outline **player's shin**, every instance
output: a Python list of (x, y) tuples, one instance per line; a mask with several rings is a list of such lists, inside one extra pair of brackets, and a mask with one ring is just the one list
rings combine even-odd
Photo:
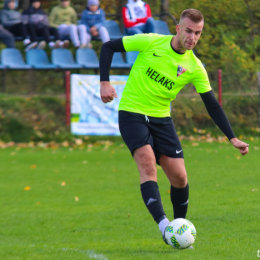
[(179, 218), (186, 218), (187, 208), (188, 210), (189, 194), (189, 186), (187, 183), (186, 187), (182, 188), (176, 188), (172, 186), (171, 187), (171, 201), (173, 205), (174, 217), (174, 219)]

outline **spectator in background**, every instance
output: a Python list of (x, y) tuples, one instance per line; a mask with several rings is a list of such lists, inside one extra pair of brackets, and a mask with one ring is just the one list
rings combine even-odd
[[(60, 41), (59, 33), (58, 32), (56, 28), (52, 27), (49, 26), (48, 16), (45, 12), (41, 7), (41, 0), (31, 0), (31, 3), (29, 8), (23, 12), (23, 22), (28, 25), (29, 24), (34, 24), (33, 28), (36, 29), (32, 31), (31, 34), (34, 34), (35, 39), (38, 36), (43, 37), (45, 42), (47, 42), (49, 46), (51, 49), (61, 47), (63, 47), (67, 48), (69, 44), (69, 41)], [(50, 39), (50, 35), (53, 35), (55, 39), (55, 43)]]
[(23, 42), (25, 46), (25, 51), (27, 51), (32, 48), (34, 48), (38, 45), (40, 48), (42, 44), (43, 43), (38, 43), (35, 38), (31, 34), (31, 41), (28, 37), (28, 31), (25, 24), (23, 24), (22, 20), (22, 16), (20, 12), (16, 11), (16, 9), (18, 6), (18, 1), (16, 0), (5, 0), (4, 8), (1, 12), (1, 22), (4, 28), (8, 30), (10, 32), (15, 36), (20, 36), (23, 38)]
[(14, 36), (1, 25), (0, 26), (0, 41), (1, 41), (5, 44), (7, 48), (15, 48), (15, 41)]
[(83, 24), (79, 25), (77, 25), (77, 15), (75, 11), (70, 5), (70, 1), (68, 0), (60, 0), (60, 5), (57, 6), (52, 9), (49, 18), (49, 22), (51, 27), (57, 28), (61, 38), (63, 38), (69, 36), (74, 46), (78, 48), (78, 47), (83, 48), (87, 47), (89, 43), (91, 38), (89, 34), (87, 34), (86, 28)]
[(105, 20), (105, 14), (104, 10), (100, 8), (98, 0), (88, 0), (86, 9), (83, 12), (81, 18), (81, 23), (85, 25), (89, 34), (94, 37), (100, 36), (101, 39), (103, 43), (104, 43), (110, 40), (109, 34), (107, 30), (102, 24)]
[(152, 17), (150, 6), (146, 3), (140, 0), (128, 0), (128, 2), (125, 7), (123, 7), (122, 11), (123, 19), (127, 34), (130, 35), (145, 33), (155, 33), (154, 20)]

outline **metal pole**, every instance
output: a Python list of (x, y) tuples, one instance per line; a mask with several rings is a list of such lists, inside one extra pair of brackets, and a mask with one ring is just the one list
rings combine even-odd
[(31, 91), (34, 95), (37, 87), (37, 79), (36, 70), (32, 69), (30, 69), (30, 70), (29, 74), (30, 72), (31, 84)]
[(218, 95), (219, 103), (222, 107), (222, 70), (220, 69), (218, 69)]
[(66, 96), (66, 125), (69, 126), (70, 124), (70, 71), (66, 71), (65, 74), (65, 80)]
[(6, 70), (4, 70), (6, 69), (2, 70), (1, 75), (2, 91), (4, 94), (6, 90), (5, 81), (5, 76)]
[[(168, 13), (169, 11), (169, 0), (161, 0), (160, 7), (160, 12), (161, 14), (164, 13)], [(167, 16), (165, 17), (164, 15), (163, 17), (161, 16), (160, 19), (164, 21), (167, 21)]]
[(260, 72), (257, 73), (258, 77), (259, 89), (259, 128), (260, 126)]

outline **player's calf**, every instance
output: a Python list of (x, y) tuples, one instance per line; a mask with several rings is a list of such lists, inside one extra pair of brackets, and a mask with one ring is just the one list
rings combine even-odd
[(144, 203), (157, 224), (159, 224), (162, 219), (164, 219), (166, 214), (165, 213), (162, 205), (161, 198), (158, 187), (157, 182), (152, 181), (148, 181), (146, 182), (141, 184), (141, 191)]
[(179, 218), (186, 218), (187, 211), (188, 207), (189, 197), (189, 186), (188, 184), (183, 188), (176, 188), (172, 186), (171, 187), (171, 200), (173, 207), (174, 215), (174, 219)]

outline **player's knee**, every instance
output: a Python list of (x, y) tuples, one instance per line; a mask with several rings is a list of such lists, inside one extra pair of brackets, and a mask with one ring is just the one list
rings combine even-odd
[(175, 183), (176, 181), (175, 186), (176, 184), (179, 188), (183, 188), (186, 187), (187, 183), (188, 183), (187, 180), (187, 174), (185, 173), (180, 173), (176, 176)]

